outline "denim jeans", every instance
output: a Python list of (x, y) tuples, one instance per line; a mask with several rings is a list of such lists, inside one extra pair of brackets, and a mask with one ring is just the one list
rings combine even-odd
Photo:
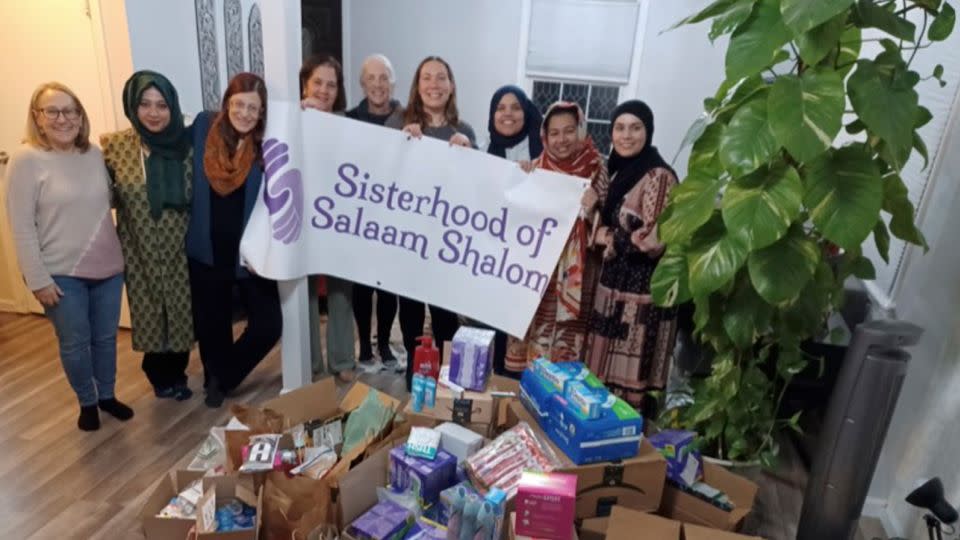
[(65, 276), (52, 276), (55, 282), (63, 292), (58, 304), (52, 307), (45, 307), (46, 314), (54, 326), (59, 343), (61, 361), (69, 383), (77, 395), (81, 407), (95, 405), (100, 400), (114, 398), (116, 371), (116, 340), (120, 314), (123, 274), (118, 274), (102, 280), (77, 278)]

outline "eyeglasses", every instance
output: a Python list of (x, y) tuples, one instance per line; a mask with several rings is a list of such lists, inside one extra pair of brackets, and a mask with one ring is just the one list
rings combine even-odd
[(246, 104), (242, 102), (236, 101), (231, 101), (229, 104), (229, 108), (234, 111), (239, 112), (245, 111), (251, 115), (259, 115), (262, 109), (261, 107), (256, 105), (250, 104)]
[(77, 121), (80, 117), (80, 111), (75, 108), (71, 108), (59, 109), (51, 107), (37, 110), (43, 114), (45, 118), (52, 121), (57, 119), (61, 114), (66, 119), (70, 121)]

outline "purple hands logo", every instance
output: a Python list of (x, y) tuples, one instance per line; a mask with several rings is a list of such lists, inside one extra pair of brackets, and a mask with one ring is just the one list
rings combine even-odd
[(263, 155), (265, 164), (266, 182), (263, 197), (269, 212), (274, 238), (286, 244), (290, 244), (299, 238), (302, 226), (304, 197), (302, 177), (299, 169), (291, 168), (281, 171), (289, 161), (288, 145), (272, 138), (263, 142)]

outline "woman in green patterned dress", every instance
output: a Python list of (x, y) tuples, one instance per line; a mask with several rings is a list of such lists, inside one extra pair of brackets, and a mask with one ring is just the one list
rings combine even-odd
[(185, 237), (189, 216), (189, 204), (192, 186), (192, 148), (180, 109), (177, 92), (166, 76), (150, 71), (138, 71), (124, 85), (123, 98), (124, 111), (133, 128), (100, 137), (104, 158), (114, 182), (114, 200), (117, 211), (118, 232), (126, 265), (127, 289), (131, 318), (133, 349), (144, 353), (142, 367), (158, 398), (190, 399), (192, 393), (187, 385), (186, 368), (194, 339)]

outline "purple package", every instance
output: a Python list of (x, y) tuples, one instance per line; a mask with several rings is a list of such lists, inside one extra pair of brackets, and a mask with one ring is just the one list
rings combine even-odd
[(495, 331), (469, 327), (461, 327), (456, 333), (453, 339), (451, 349), (449, 379), (454, 383), (466, 389), (481, 392), (485, 391), (491, 372), (490, 368), (493, 352)]
[(405, 531), (412, 521), (413, 517), (409, 510), (391, 501), (387, 500), (378, 503), (368, 511), (355, 520), (349, 527), (349, 535), (358, 540), (392, 540), (398, 538), (402, 538)]
[(687, 485), (691, 485), (702, 478), (703, 471), (700, 453), (694, 447), (696, 432), (677, 430), (665, 430), (647, 437), (649, 441), (667, 461), (667, 476), (677, 482)]
[(441, 492), (455, 483), (455, 473), (458, 459), (444, 450), (439, 450), (434, 461), (407, 455), (402, 447), (396, 447), (390, 451), (390, 462), (389, 473), (390, 483), (393, 488), (400, 491), (410, 490), (415, 492), (422, 503), (431, 504), (437, 501)]

